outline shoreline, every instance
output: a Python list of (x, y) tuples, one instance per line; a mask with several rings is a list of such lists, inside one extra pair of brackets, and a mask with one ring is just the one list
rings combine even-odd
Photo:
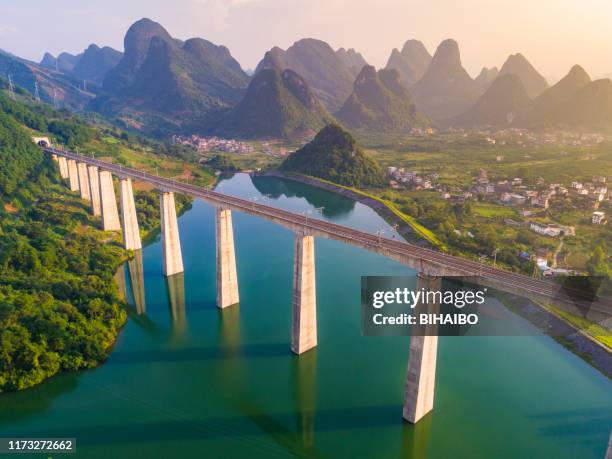
[[(612, 380), (612, 351), (604, 345), (544, 307), (530, 300), (508, 295), (503, 295), (503, 303), (508, 309), (524, 318), (544, 332), (566, 349), (576, 355), (606, 376)], [(288, 174), (278, 171), (265, 171), (253, 175), (265, 176), (291, 180), (342, 195), (369, 207), (391, 225), (399, 224), (397, 231), (406, 241), (424, 246), (430, 245), (421, 239), (419, 244), (418, 236), (411, 226), (404, 222), (400, 222), (398, 217), (386, 206), (382, 203), (352, 190), (310, 177), (297, 174)], [(553, 333), (546, 333), (542, 324), (550, 324)], [(509, 305), (510, 298), (514, 304)]]
[(289, 174), (278, 171), (266, 171), (250, 174), (254, 175), (272, 177), (291, 180), (342, 195), (367, 206), (372, 209), (391, 226), (397, 225), (397, 232), (407, 241), (428, 248), (434, 248), (431, 243), (420, 237), (411, 225), (401, 219), (390, 209), (383, 203), (364, 195), (355, 192), (348, 188), (343, 187), (311, 177), (297, 174)]

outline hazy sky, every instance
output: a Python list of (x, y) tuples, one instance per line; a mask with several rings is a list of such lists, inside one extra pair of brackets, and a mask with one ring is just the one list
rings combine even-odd
[(311, 37), (323, 39), (335, 47), (353, 47), (362, 53), (367, 61), (377, 66), (384, 66), (392, 48), (401, 46), (406, 39), (415, 38), (423, 41), (432, 54), (441, 40), (451, 37), (459, 42), (464, 66), (474, 76), (482, 66), (500, 66), (509, 54), (521, 51), (545, 77), (562, 77), (575, 62), (581, 64), (593, 77), (612, 73), (612, 0), (0, 0), (0, 48), (38, 62), (46, 50), (56, 54), (62, 51), (79, 52), (92, 42), (122, 50), (124, 33), (132, 22), (142, 17), (148, 17), (159, 22), (174, 36), (182, 39), (198, 36), (228, 47), (244, 68), (253, 68), (267, 50), (275, 45), (285, 48), (300, 38)]

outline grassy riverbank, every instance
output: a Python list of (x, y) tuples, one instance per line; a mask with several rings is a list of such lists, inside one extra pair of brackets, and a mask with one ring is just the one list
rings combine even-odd
[[(425, 240), (432, 246), (446, 251), (446, 246), (435, 234), (435, 233), (422, 225), (413, 217), (401, 211), (394, 203), (371, 192), (364, 191), (357, 188), (340, 185), (327, 180), (315, 177), (292, 173), (275, 172), (267, 174), (298, 181), (342, 194), (348, 195), (354, 199), (367, 205), (371, 205), (373, 201), (381, 205), (374, 208), (377, 212), (386, 213), (381, 211), (381, 206), (386, 209), (388, 214), (395, 216), (400, 221), (392, 223), (405, 224), (409, 226), (418, 238)], [(384, 218), (388, 215), (380, 215)]]
[[(524, 299), (504, 294), (500, 292), (499, 297), (509, 309), (520, 315), (540, 328), (541, 321), (548, 324), (552, 318), (556, 319), (556, 327), (561, 329), (558, 336), (550, 335), (567, 349), (579, 356), (606, 375), (612, 378), (612, 370), (609, 363), (609, 354), (612, 350), (612, 342), (610, 332), (598, 325), (553, 307), (547, 308)], [(390, 214), (409, 224), (416, 234), (433, 245), (439, 247), (436, 243), (440, 243), (433, 233), (420, 225), (411, 217), (404, 214), (391, 203), (371, 193), (349, 187), (343, 186), (318, 178), (295, 174), (272, 171), (265, 174), (298, 181), (310, 185), (315, 186), (347, 196), (371, 207), (384, 218)], [(545, 327), (541, 329), (544, 334), (549, 331)], [(419, 226), (414, 227), (414, 223)]]

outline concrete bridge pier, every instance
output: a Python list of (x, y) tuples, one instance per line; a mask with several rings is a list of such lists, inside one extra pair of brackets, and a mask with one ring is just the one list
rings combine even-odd
[(112, 175), (110, 171), (99, 170), (99, 174), (100, 196), (101, 204), (102, 226), (104, 231), (118, 231), (121, 229), (117, 207)]
[(316, 288), (315, 268), (314, 237), (301, 232), (295, 233), (294, 252), (292, 314), (292, 352), (299, 355), (317, 346)]
[(161, 232), (162, 238), (164, 273), (167, 277), (184, 271), (176, 211), (174, 193), (162, 191), (160, 197)]
[(69, 159), (67, 162), (68, 174), (70, 190), (73, 191), (79, 191), (79, 181), (78, 174), (77, 165), (75, 160)]
[(89, 179), (88, 175), (87, 164), (78, 162), (77, 165), (77, 170), (78, 174), (80, 195), (82, 199), (90, 201), (91, 200), (91, 196)]
[(100, 195), (99, 174), (99, 170), (97, 166), (88, 166), (89, 185), (91, 196), (91, 208), (93, 216), (101, 216), (101, 202)]
[(218, 207), (216, 210), (216, 270), (217, 307), (224, 308), (239, 303), (239, 295), (233, 232), (231, 210)]
[[(403, 417), (406, 421), (415, 424), (429, 412), (433, 409), (438, 338), (436, 325), (428, 325), (419, 331), (421, 336), (410, 336), (409, 358), (405, 391), (405, 398), (403, 410)], [(417, 291), (423, 289), (427, 291), (441, 291), (441, 277), (434, 277), (419, 273), (417, 280)], [(439, 309), (439, 305), (421, 304), (416, 306), (423, 312), (435, 313)]]
[(120, 181), (120, 195), (121, 211), (123, 235), (123, 240), (125, 249), (130, 250), (138, 250), (142, 248), (141, 239), (138, 226), (137, 217), (133, 193), (132, 182), (131, 178), (122, 178)]
[(62, 179), (66, 179), (69, 177), (67, 160), (64, 156), (59, 156), (58, 158), (58, 162), (59, 166), (60, 176)]

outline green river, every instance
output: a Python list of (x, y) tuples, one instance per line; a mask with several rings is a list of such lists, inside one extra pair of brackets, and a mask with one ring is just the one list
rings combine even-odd
[[(0, 437), (76, 437), (77, 458), (172, 458), (181, 457), (240, 458), (304, 457), (391, 458), (604, 458), (612, 421), (612, 381), (547, 336), (493, 337), (440, 337), (435, 410), (415, 426), (401, 422), (402, 402), (408, 354), (408, 337), (361, 337), (360, 324), (360, 275), (413, 275), (410, 269), (380, 256), (330, 240), (316, 239), (318, 319), (318, 348), (299, 357), (290, 353), (293, 237), (288, 230), (256, 217), (234, 213), (233, 218), (241, 304), (219, 311), (215, 304), (215, 245), (213, 208), (198, 200), (179, 220), (185, 272), (167, 282), (162, 273), (161, 246), (158, 239), (142, 251), (142, 266), (135, 259), (123, 275), (134, 310), (108, 361), (95, 370), (60, 375), (30, 390), (0, 396)], [(218, 184), (217, 190), (373, 232), (383, 228), (389, 237), (393, 230), (370, 208), (337, 195), (294, 182), (239, 174)], [(522, 328), (532, 325), (513, 315)], [(322, 216), (314, 209), (324, 207)]]

